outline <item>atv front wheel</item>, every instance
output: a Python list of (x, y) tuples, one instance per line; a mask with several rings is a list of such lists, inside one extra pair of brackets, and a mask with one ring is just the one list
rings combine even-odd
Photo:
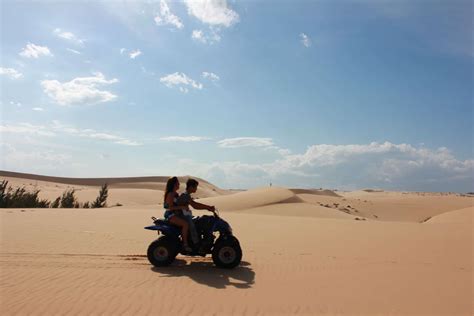
[(177, 254), (176, 250), (176, 246), (174, 242), (169, 238), (164, 236), (154, 241), (149, 245), (147, 252), (147, 256), (150, 263), (156, 267), (161, 267), (170, 265), (174, 260)]
[(212, 258), (214, 263), (217, 267), (230, 269), (235, 267), (239, 265), (241, 261), (242, 255), (242, 251), (239, 243), (237, 239), (233, 236), (225, 239), (218, 240), (213, 248), (212, 254)]

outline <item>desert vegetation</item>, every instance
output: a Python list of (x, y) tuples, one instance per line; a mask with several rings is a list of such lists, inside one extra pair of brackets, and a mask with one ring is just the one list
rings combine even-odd
[(107, 183), (103, 184), (96, 199), (92, 202), (87, 201), (83, 203), (79, 202), (75, 194), (75, 189), (66, 189), (61, 196), (52, 201), (45, 199), (40, 199), (39, 196), (40, 190), (28, 191), (24, 186), (16, 188), (9, 186), (7, 180), (3, 180), (0, 184), (0, 208), (102, 208), (107, 206), (108, 188)]

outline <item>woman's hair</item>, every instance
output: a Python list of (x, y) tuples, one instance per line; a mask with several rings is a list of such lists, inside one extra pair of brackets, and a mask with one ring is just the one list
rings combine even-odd
[(178, 178), (175, 176), (170, 178), (167, 181), (166, 188), (164, 196), (164, 202), (166, 202), (166, 198), (168, 194), (169, 193), (173, 191), (175, 186), (178, 181)]

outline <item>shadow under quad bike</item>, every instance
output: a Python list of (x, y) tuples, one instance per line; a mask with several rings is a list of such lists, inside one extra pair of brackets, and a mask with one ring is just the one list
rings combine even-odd
[[(192, 218), (200, 239), (199, 244), (193, 244), (189, 237), (188, 245), (192, 248), (193, 252), (184, 252), (181, 234), (181, 228), (171, 224), (167, 220), (152, 218), (154, 224), (143, 228), (156, 231), (163, 236), (161, 236), (150, 244), (147, 251), (147, 257), (151, 264), (157, 267), (169, 266), (175, 260), (176, 256), (180, 253), (186, 256), (206, 256), (206, 254), (212, 254), (212, 258), (215, 265), (222, 268), (234, 268), (240, 264), (242, 256), (242, 252), (239, 241), (232, 233), (232, 229), (228, 223), (220, 217), (217, 209), (212, 217), (208, 215)], [(215, 234), (218, 234), (217, 240)]]

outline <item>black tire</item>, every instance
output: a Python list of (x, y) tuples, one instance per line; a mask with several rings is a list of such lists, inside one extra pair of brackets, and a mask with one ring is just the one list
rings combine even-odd
[(239, 242), (236, 238), (232, 236), (227, 236), (229, 237), (219, 238), (213, 248), (212, 253), (212, 258), (214, 263), (217, 267), (229, 269), (234, 268), (240, 264), (242, 256), (242, 251)]
[(156, 267), (161, 267), (170, 265), (174, 260), (177, 255), (176, 244), (172, 239), (164, 236), (152, 242), (149, 246), (147, 252), (147, 256), (150, 263)]

